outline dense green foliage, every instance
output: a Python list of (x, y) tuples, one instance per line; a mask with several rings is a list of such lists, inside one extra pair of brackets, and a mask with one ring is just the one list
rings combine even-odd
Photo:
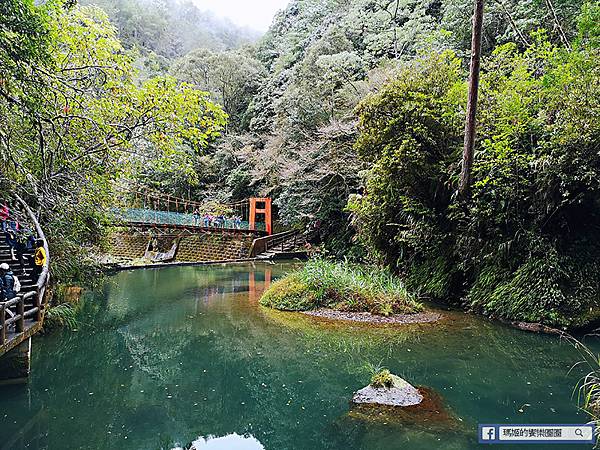
[(574, 348), (579, 353), (580, 359), (577, 365), (583, 365), (588, 372), (578, 382), (576, 388), (578, 404), (589, 416), (590, 421), (598, 426), (600, 423), (600, 356), (582, 342), (571, 336), (566, 335), (565, 338)]
[[(136, 175), (140, 182), (174, 194), (200, 199), (241, 200), (251, 195), (273, 196), (280, 221), (285, 225), (312, 224), (328, 249), (339, 256), (352, 249), (353, 255), (361, 256), (360, 248), (352, 246), (353, 234), (344, 207), (349, 196), (361, 190), (360, 172), (369, 168), (369, 164), (358, 158), (352, 146), (357, 136), (355, 108), (369, 93), (376, 91), (404, 65), (423, 52), (453, 49), (460, 58), (469, 53), (471, 4), (462, 0), (400, 2), (396, 0), (292, 0), (286, 9), (277, 14), (270, 29), (253, 49), (231, 43), (224, 48), (199, 40), (194, 41), (197, 48), (185, 47), (185, 52), (164, 52), (156, 42), (173, 41), (173, 20), (187, 7), (185, 3), (159, 2), (155, 8), (138, 15), (128, 12), (147, 0), (102, 0), (102, 6), (109, 11), (127, 44), (135, 43), (167, 58), (155, 66), (160, 70), (168, 70), (176, 77), (212, 94), (212, 99), (223, 106), (230, 118), (226, 137), (178, 171), (181, 164), (176, 158), (168, 164), (146, 166)], [(577, 39), (579, 32), (576, 25), (582, 1), (578, 0), (555, 3), (550, 0), (531, 2), (520, 0), (498, 1), (486, 5), (486, 26), (484, 32), (484, 50), (487, 55), (499, 44), (514, 42), (522, 50), (535, 40), (530, 34), (540, 27), (548, 29), (548, 41), (562, 45)], [(176, 23), (187, 31), (188, 18), (180, 18)]]
[(248, 128), (248, 121), (246, 115), (249, 105), (265, 77), (265, 71), (263, 67), (248, 50), (239, 50), (216, 53), (202, 48), (193, 51), (174, 62), (170, 71), (179, 79), (191, 83), (201, 89), (212, 93), (215, 101), (223, 107), (230, 117), (231, 124), (239, 129)]
[[(217, 192), (224, 199), (238, 200), (252, 194), (273, 196), (283, 224), (319, 224), (318, 233), (329, 250), (339, 255), (347, 253), (352, 243), (353, 231), (348, 225), (348, 215), (343, 209), (349, 195), (361, 191), (360, 173), (370, 165), (357, 157), (352, 145), (357, 136), (355, 108), (369, 93), (379, 90), (386, 81), (395, 77), (398, 70), (420, 53), (453, 49), (460, 58), (469, 54), (471, 3), (461, 0), (403, 2), (396, 0), (292, 0), (287, 8), (276, 16), (271, 27), (254, 51), (236, 57), (241, 61), (240, 68), (231, 74), (239, 81), (230, 81), (230, 90), (238, 93), (235, 108), (224, 106), (233, 119), (227, 137), (198, 167), (200, 173), (196, 185), (187, 190), (199, 196)], [(550, 43), (562, 45), (578, 37), (576, 22), (582, 1), (542, 1), (502, 0), (486, 4), (486, 25), (484, 35), (484, 51), (487, 55), (499, 44), (514, 42), (523, 50), (535, 40), (529, 35), (540, 27), (547, 28)], [(196, 73), (204, 74), (214, 67), (218, 71), (224, 62), (202, 52), (192, 52), (173, 65), (175, 71), (185, 68), (182, 78), (212, 91), (215, 99), (221, 102), (222, 95), (211, 84), (196, 80)], [(264, 70), (258, 73), (246, 58), (256, 58)], [(261, 78), (256, 84), (247, 81), (247, 75), (256, 79)], [(214, 170), (206, 176), (206, 167)]]
[(402, 282), (387, 271), (373, 267), (366, 267), (314, 258), (300, 269), (277, 281), (266, 291), (260, 301), (263, 306), (290, 311), (303, 311), (326, 307), (344, 311), (360, 312), (365, 311), (386, 316), (395, 313), (412, 313), (420, 311), (423, 307), (407, 291)]
[(224, 112), (209, 100), (209, 94), (162, 75), (137, 84), (132, 54), (123, 48), (105, 14), (97, 8), (69, 7), (59, 0), (35, 7), (31, 1), (16, 1), (8, 5), (8, 13), (0, 16), (0, 41), (7, 43), (0, 55), (0, 167), (3, 191), (17, 191), (37, 210), (52, 246), (51, 252), (55, 258), (54, 273), (59, 277), (84, 275), (78, 256), (85, 257), (87, 247), (100, 241), (103, 214), (112, 203), (113, 182), (150, 161), (157, 166), (176, 157), (185, 162), (216, 139), (227, 121)]
[(70, 330), (75, 330), (78, 325), (77, 309), (70, 304), (64, 303), (49, 308), (45, 314), (44, 325), (44, 332), (48, 332), (60, 328), (66, 328)]
[(477, 148), (470, 199), (463, 202), (455, 196), (459, 169), (465, 85), (460, 63), (451, 53), (424, 56), (403, 69), (395, 80), (359, 107), (361, 135), (355, 147), (361, 156), (371, 164), (364, 196), (355, 196), (350, 203), (361, 238), (385, 263), (406, 274), (410, 287), (437, 298), (463, 298), (466, 306), (493, 316), (565, 326), (583, 325), (597, 314), (600, 297), (599, 203), (600, 65), (598, 50), (589, 39), (583, 38), (572, 52), (550, 43), (543, 33), (536, 33), (529, 48), (521, 52), (514, 43), (500, 46), (485, 60), (482, 79)]
[[(113, 201), (112, 187), (116, 182), (146, 185), (161, 191), (198, 200), (237, 201), (253, 195), (272, 196), (282, 225), (309, 226), (331, 254), (376, 259), (405, 276), (409, 287), (435, 299), (459, 299), (466, 307), (495, 316), (569, 326), (586, 323), (597, 315), (599, 295), (598, 195), (599, 75), (598, 60), (600, 8), (598, 2), (499, 0), (486, 5), (478, 137), (470, 198), (465, 201), (457, 197), (466, 97), (466, 57), (469, 53), (471, 3), (461, 0), (401, 2), (397, 0), (293, 0), (276, 17), (267, 34), (254, 46), (243, 45), (251, 39), (242, 30), (207, 16), (190, 3), (152, 0), (94, 0), (106, 11), (56, 0), (36, 6), (32, 0), (8, 0), (0, 5), (0, 158), (4, 189), (19, 189), (42, 213), (58, 258), (57, 274), (85, 275), (83, 264), (61, 266), (62, 256), (84, 254), (86, 248), (101, 241), (103, 214)], [(329, 299), (305, 296), (306, 280), (296, 274), (285, 280), (297, 295), (291, 303), (303, 309), (329, 303)]]

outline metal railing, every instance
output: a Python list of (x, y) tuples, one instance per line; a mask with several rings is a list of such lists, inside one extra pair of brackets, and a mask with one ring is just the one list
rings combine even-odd
[(252, 230), (248, 221), (238, 221), (228, 218), (221, 220), (208, 220), (201, 216), (199, 217), (192, 214), (169, 211), (163, 211), (138, 208), (123, 208), (112, 210), (114, 216), (117, 221), (128, 223), (143, 223), (161, 225), (169, 225), (231, 230), (265, 231), (265, 223), (256, 223)]

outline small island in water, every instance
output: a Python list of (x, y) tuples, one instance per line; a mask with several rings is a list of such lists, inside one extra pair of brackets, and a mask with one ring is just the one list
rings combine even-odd
[(277, 281), (266, 290), (260, 301), (261, 305), (284, 311), (298, 311), (312, 316), (360, 322), (381, 323), (421, 323), (434, 322), (441, 317), (440, 313), (427, 311), (416, 295), (409, 292), (402, 281), (387, 270), (371, 266), (359, 265), (316, 258), (310, 260), (303, 266)]

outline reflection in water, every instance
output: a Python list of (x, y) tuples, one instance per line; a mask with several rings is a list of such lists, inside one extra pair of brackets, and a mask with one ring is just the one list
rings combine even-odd
[(264, 446), (255, 438), (252, 436), (241, 436), (235, 433), (221, 437), (216, 437), (210, 436), (206, 438), (202, 437), (192, 443), (192, 450), (264, 450)]
[[(300, 314), (277, 312), (256, 305), (265, 287), (295, 266), (288, 264), (260, 264), (175, 268), (118, 273), (100, 289), (83, 297), (79, 332), (64, 331), (34, 338), (33, 373), (28, 387), (0, 386), (0, 450), (76, 450), (147, 450), (171, 449), (178, 443), (188, 443), (200, 436), (225, 436), (201, 440), (198, 450), (224, 442), (225, 448), (235, 450), (254, 444), (269, 450), (312, 450), (477, 449), (477, 423), (577, 423), (587, 420), (571, 399), (572, 387), (581, 374), (579, 367), (568, 373), (576, 358), (571, 348), (553, 337), (529, 334), (474, 317), (456, 313), (437, 324), (374, 327), (367, 324), (330, 322)], [(444, 427), (418, 427), (358, 419), (348, 413), (352, 392), (366, 385), (370, 376), (363, 370), (366, 362), (383, 365), (414, 384), (432, 387), (463, 426), (457, 432)], [(532, 406), (519, 413), (519, 408), (526, 403)]]
[(261, 275), (254, 264), (252, 269), (249, 273), (249, 284), (248, 288), (249, 296), (249, 300), (253, 303), (258, 301), (262, 295), (263, 292), (268, 289), (271, 283), (272, 277), (272, 270), (270, 266), (262, 266), (261, 270), (263, 277), (263, 282), (257, 284), (257, 275)]

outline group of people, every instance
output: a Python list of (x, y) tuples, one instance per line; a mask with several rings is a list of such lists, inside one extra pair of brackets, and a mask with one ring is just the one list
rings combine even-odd
[[(32, 270), (32, 279), (37, 280), (47, 263), (47, 257), (43, 240), (37, 238), (28, 227), (24, 226), (17, 220), (11, 216), (10, 209), (7, 204), (3, 204), (0, 208), (0, 222), (2, 230), (4, 234), (6, 243), (9, 247), (12, 260), (18, 262), (20, 266), (20, 275), (26, 275), (26, 265), (29, 265)], [(0, 264), (0, 301), (10, 300), (16, 296), (20, 289), (20, 282), (7, 262)], [(31, 254), (27, 263), (25, 260), (25, 254)]]
[(201, 214), (198, 209), (195, 209), (193, 213), (194, 226), (197, 226), (201, 225), (207, 228), (209, 227), (222, 228), (227, 228), (228, 225), (236, 229), (241, 229), (242, 224), (243, 220), (241, 216), (236, 215), (228, 217), (224, 215)]

